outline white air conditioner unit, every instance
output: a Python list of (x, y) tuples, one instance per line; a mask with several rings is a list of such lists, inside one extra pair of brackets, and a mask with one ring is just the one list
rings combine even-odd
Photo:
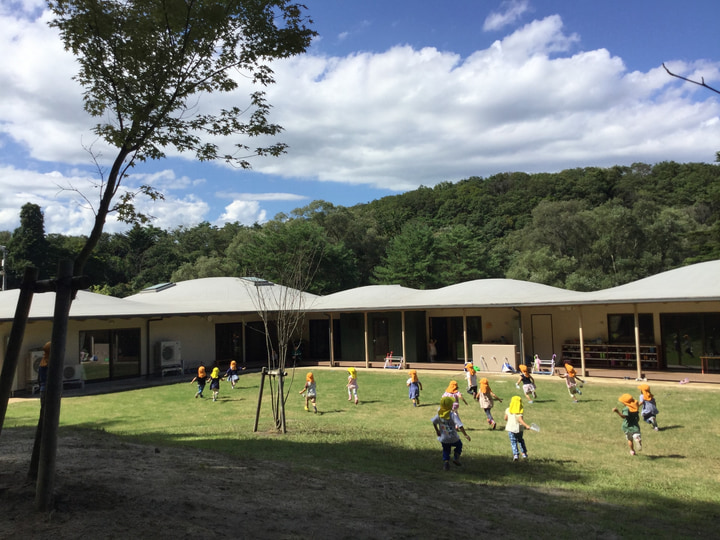
[(178, 366), (182, 364), (181, 353), (181, 343), (178, 341), (160, 342), (159, 357), (161, 368), (174, 366)]
[(65, 365), (63, 369), (63, 381), (77, 380), (81, 381), (84, 379), (82, 366), (79, 363), (74, 365)]
[(28, 369), (28, 381), (37, 381), (38, 377), (38, 372), (40, 364), (44, 354), (42, 350), (31, 350), (29, 354)]

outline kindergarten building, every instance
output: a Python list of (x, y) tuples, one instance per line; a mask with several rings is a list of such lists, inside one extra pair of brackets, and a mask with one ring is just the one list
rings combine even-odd
[[(597, 369), (633, 369), (639, 374), (646, 371), (720, 372), (720, 261), (710, 261), (672, 270), (614, 288), (591, 292), (576, 292), (529, 282), (505, 279), (481, 279), (433, 290), (417, 290), (394, 285), (366, 286), (320, 297), (255, 278), (208, 278), (156, 285), (124, 300), (79, 290), (71, 308), (63, 374), (66, 383), (80, 384), (190, 372), (200, 365), (225, 367), (233, 358), (249, 367), (267, 366), (268, 350), (265, 327), (260, 314), (294, 309), (305, 313), (301, 334), (289, 348), (293, 356), (287, 364), (311, 365), (384, 367), (388, 355), (412, 368), (458, 368), (472, 360), (480, 371), (500, 371), (502, 364), (532, 364), (535, 357), (548, 362), (556, 355), (558, 361), (568, 361), (586, 371)], [(13, 389), (33, 391), (42, 345), (50, 339), (55, 293), (34, 295)], [(20, 290), (0, 291), (0, 364), (3, 363)], [(438, 355), (431, 364), (427, 346), (432, 339)], [(271, 349), (275, 349), (272, 324), (269, 325)]]

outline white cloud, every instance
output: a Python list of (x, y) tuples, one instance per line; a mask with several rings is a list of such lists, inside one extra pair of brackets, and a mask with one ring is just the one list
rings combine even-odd
[(483, 31), (495, 31), (516, 23), (525, 12), (529, 11), (529, 4), (528, 0), (505, 0), (500, 6), (501, 11), (496, 11), (489, 14), (484, 22), (483, 27)]
[(229, 222), (238, 222), (244, 225), (252, 225), (255, 223), (261, 223), (265, 222), (267, 218), (266, 211), (261, 209), (258, 200), (234, 200), (232, 203), (226, 206), (225, 211), (216, 222), (216, 225), (222, 226)]
[(298, 201), (307, 200), (308, 196), (288, 193), (229, 193), (219, 192), (215, 195), (220, 198), (229, 198), (241, 201)]
[[(566, 168), (665, 161), (712, 161), (720, 145), (720, 103), (713, 93), (669, 77), (659, 65), (645, 72), (628, 72), (622, 59), (604, 49), (578, 50), (579, 36), (565, 32), (559, 15), (531, 22), (464, 59), (453, 52), (398, 46), (381, 53), (359, 53), (341, 57), (306, 55), (275, 64), (277, 84), (267, 89), (273, 120), (286, 128), (279, 138), (290, 145), (289, 152), (280, 158), (252, 160), (256, 175), (370, 186), (400, 191), (444, 181), (509, 171), (548, 172)], [(72, 168), (88, 165), (89, 158), (81, 143), (92, 143), (92, 121), (82, 109), (80, 88), (70, 79), (77, 68), (44, 18), (33, 21), (0, 10), (0, 56), (14, 60), (0, 63), (0, 130), (24, 147), (34, 160), (57, 163), (57, 177), (32, 171), (34, 165), (15, 160), (14, 153), (0, 147), (0, 230), (11, 229), (24, 202), (32, 201), (46, 208), (46, 222), (71, 234), (86, 233), (93, 214), (77, 206), (77, 199), (53, 186), (54, 179), (90, 182), (93, 175)], [(177, 175), (171, 170), (132, 176), (127, 187), (149, 183), (166, 192), (167, 200), (149, 206), (146, 211), (159, 217), (158, 227), (206, 219), (209, 197), (232, 198), (219, 220), (250, 224), (267, 219), (259, 201), (296, 200), (279, 189), (264, 187), (266, 194), (234, 193), (208, 195), (217, 179)], [(694, 63), (671, 63), (674, 71), (718, 85), (720, 64), (698, 61)], [(205, 96), (199, 104), (202, 111), (247, 103), (248, 87), (245, 81), (234, 94)], [(515, 20), (528, 10), (526, 1), (503, 5), (504, 20)], [(112, 157), (112, 151), (97, 145), (94, 150)]]

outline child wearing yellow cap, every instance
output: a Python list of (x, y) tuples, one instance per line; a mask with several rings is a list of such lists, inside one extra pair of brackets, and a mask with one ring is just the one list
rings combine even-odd
[(316, 383), (312, 372), (308, 372), (306, 375), (306, 382), (304, 388), (298, 393), (302, 394), (305, 393), (305, 410), (309, 412), (309, 405), (311, 402), (315, 413), (318, 412), (316, 404)]
[(616, 406), (611, 410), (623, 419), (622, 429), (623, 429), (631, 455), (636, 455), (636, 451), (642, 450), (642, 442), (639, 423), (639, 404), (631, 395), (626, 393), (620, 396), (617, 400), (625, 406), (620, 411)]
[(472, 362), (465, 363), (465, 368), (467, 384), (467, 392), (475, 398), (477, 393), (477, 373)]
[(443, 469), (447, 471), (450, 467), (449, 466), (451, 450), (453, 451), (453, 463), (458, 466), (461, 466), (460, 458), (463, 448), (463, 444), (458, 434), (458, 429), (469, 442), (471, 440), (458, 416), (453, 411), (454, 398), (447, 396), (441, 398), (439, 407), (437, 413), (431, 420), (438, 439), (442, 446)]
[(480, 378), (480, 386), (476, 398), (486, 415), (488, 423), (493, 430), (497, 427), (491, 412), (491, 409), (495, 400), (502, 402), (502, 401), (491, 389), (487, 378)]
[(513, 454), (513, 462), (519, 461), (519, 455), (524, 459), (528, 458), (527, 448), (524, 439), (524, 429), (532, 429), (525, 421), (523, 417), (524, 410), (523, 408), (521, 396), (513, 396), (509, 405), (505, 412), (504, 418), (506, 422), (505, 429), (509, 437)]
[(356, 405), (359, 403), (358, 394), (357, 370), (353, 367), (349, 367), (347, 370), (349, 374), (348, 377), (347, 389), (348, 391), (348, 401), (351, 401), (354, 395), (354, 402)]
[(657, 408), (654, 396), (651, 392), (648, 384), (642, 384), (637, 387), (642, 391), (638, 401), (641, 408), (641, 414), (645, 422), (646, 422), (652, 425), (655, 431), (660, 431), (656, 419), (656, 417), (659, 412)]
[(519, 388), (522, 383), (522, 388), (525, 395), (528, 400), (528, 403), (533, 403), (533, 400), (536, 399), (536, 388), (534, 379), (528, 369), (527, 365), (521, 363), (519, 367), (520, 375), (516, 383), (516, 387)]
[(210, 388), (213, 393), (213, 401), (217, 401), (219, 395), (220, 383), (220, 371), (218, 367), (214, 367), (211, 373), (210, 378)]
[(582, 392), (578, 386), (577, 381), (579, 381), (584, 384), (585, 381), (578, 376), (576, 371), (572, 365), (568, 363), (565, 363), (566, 374), (558, 374), (559, 377), (564, 378), (567, 386), (568, 391), (570, 395), (574, 402), (578, 402), (577, 395), (582, 395)]
[(418, 377), (416, 370), (413, 369), (409, 371), (409, 377), (406, 382), (406, 386), (408, 387), (409, 397), (412, 401), (414, 407), (419, 406), (419, 394), (422, 389), (422, 385)]
[(197, 375), (189, 383), (197, 382), (197, 391), (194, 398), (203, 397), (203, 393), (207, 380), (206, 369), (204, 365), (200, 365), (198, 368)]

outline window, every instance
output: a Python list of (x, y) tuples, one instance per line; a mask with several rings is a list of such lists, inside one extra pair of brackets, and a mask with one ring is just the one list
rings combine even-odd
[[(608, 322), (608, 340), (609, 344), (621, 345), (622, 344), (635, 344), (635, 323), (634, 314), (608, 314), (607, 318)], [(651, 345), (655, 343), (654, 335), (653, 320), (652, 314), (638, 314), (639, 332), (639, 344)]]
[(98, 330), (80, 332), (80, 363), (82, 367), (85, 380), (90, 381), (107, 380), (140, 376), (140, 328), (132, 329)]

